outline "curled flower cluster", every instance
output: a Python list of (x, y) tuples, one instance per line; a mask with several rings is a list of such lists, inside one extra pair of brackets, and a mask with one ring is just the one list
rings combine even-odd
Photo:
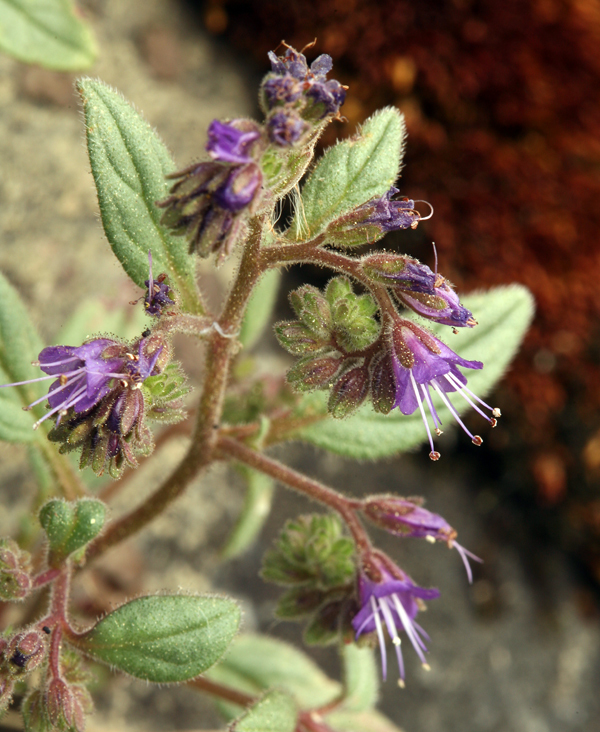
[(161, 221), (171, 229), (175, 235), (185, 235), (190, 244), (190, 251), (195, 251), (203, 258), (216, 251), (221, 259), (229, 254), (234, 243), (240, 240), (246, 228), (248, 219), (260, 206), (263, 177), (259, 163), (261, 131), (259, 125), (249, 120), (235, 120), (226, 124), (214, 119), (209, 128), (206, 149), (213, 161), (197, 163), (169, 176), (177, 181), (171, 188), (169, 197), (156, 204), (165, 210)]
[[(435, 448), (427, 414), (432, 419), (435, 433), (440, 436), (442, 423), (432, 398), (435, 394), (476, 446), (483, 440), (467, 428), (447, 395), (454, 391), (494, 427), (501, 410), (489, 406), (467, 387), (467, 379), (458, 368), (482, 369), (482, 362), (463, 359), (429, 331), (413, 322), (396, 315), (383, 328), (375, 316), (379, 308), (371, 296), (354, 294), (349, 280), (339, 276), (331, 281), (323, 294), (314, 288), (305, 286), (291, 295), (290, 300), (300, 320), (277, 323), (275, 330), (281, 345), (300, 359), (288, 373), (288, 381), (299, 390), (329, 389), (329, 412), (335, 417), (343, 417), (353, 412), (370, 396), (375, 411), (386, 414), (396, 407), (406, 416), (420, 410), (430, 444), (430, 458), (437, 461), (441, 455)], [(362, 261), (362, 267), (371, 279), (388, 284), (408, 298), (416, 298), (440, 287), (438, 279), (430, 269), (411, 258), (385, 254), (371, 255)], [(475, 323), (470, 312), (460, 304), (449, 286), (450, 295), (434, 319), (441, 323), (472, 327)]]
[(326, 54), (320, 55), (309, 67), (305, 56), (289, 46), (284, 55), (279, 57), (273, 52), (268, 53), (273, 72), (267, 76), (261, 87), (261, 98), (267, 115), (266, 126), (270, 141), (281, 146), (291, 146), (297, 144), (314, 123), (337, 115), (346, 95), (346, 90), (337, 80), (327, 80), (327, 75), (331, 70), (333, 65), (331, 57)]

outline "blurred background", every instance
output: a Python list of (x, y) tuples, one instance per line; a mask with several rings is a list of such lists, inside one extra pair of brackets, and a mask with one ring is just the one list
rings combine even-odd
[[(598, 604), (600, 596), (600, 295), (600, 203), (600, 4), (595, 0), (333, 0), (276, 2), (269, 0), (81, 0), (80, 10), (95, 32), (101, 52), (90, 74), (118, 88), (155, 126), (181, 166), (202, 155), (206, 128), (214, 117), (259, 116), (255, 89), (269, 67), (266, 54), (283, 40), (299, 49), (317, 39), (307, 56), (329, 53), (334, 59), (333, 77), (350, 86), (341, 121), (332, 124), (322, 139), (324, 147), (349, 134), (375, 109), (391, 103), (405, 114), (409, 137), (400, 186), (402, 194), (431, 202), (436, 215), (416, 230), (388, 236), (384, 245), (433, 264), (431, 241), (436, 241), (440, 271), (464, 292), (517, 281), (531, 288), (537, 303), (537, 316), (521, 352), (492, 399), (504, 416), (477, 451), (462, 435), (448, 434), (439, 442), (444, 460), (432, 465), (424, 451), (376, 466), (355, 464), (297, 445), (278, 452), (282, 459), (345, 490), (426, 495), (428, 508), (445, 516), (458, 531), (460, 542), (485, 559), (469, 588), (458, 557), (442, 547), (403, 546), (381, 535), (381, 543), (421, 584), (438, 586), (443, 594), (422, 620), (431, 637), (431, 673), (425, 675), (410, 658), (408, 689), (384, 686), (383, 710), (408, 732), (555, 732), (600, 730), (600, 638)], [(109, 251), (101, 230), (71, 75), (23, 65), (0, 56), (0, 266), (31, 306), (46, 340), (54, 336), (92, 287), (112, 307), (138, 297)], [(242, 490), (234, 477), (217, 470), (144, 538), (131, 544), (129, 566), (148, 569), (150, 588), (182, 586), (226, 591), (245, 599), (247, 626), (299, 641), (298, 628), (270, 621), (278, 591), (259, 580), (250, 589), (247, 577), (256, 575), (262, 554), (287, 517), (310, 509), (309, 504), (280, 493), (259, 543), (242, 558), (220, 565), (217, 555), (240, 509)], [(136, 681), (103, 692), (100, 714), (91, 726), (158, 730), (206, 728), (219, 722), (188, 690), (151, 690)], [(4, 503), (0, 521), (9, 532), (12, 508), (33, 492), (22, 451), (0, 445)], [(115, 595), (136, 593), (138, 572), (106, 564), (103, 577), (111, 579)], [(280, 297), (280, 315), (286, 317), (286, 292), (301, 281), (325, 282), (323, 272), (290, 269)], [(200, 351), (183, 342), (181, 356), (191, 373), (199, 374)], [(319, 651), (316, 658), (333, 674), (336, 670), (335, 653)], [(281, 357), (271, 337), (261, 343), (267, 358)], [(205, 275), (206, 286), (218, 293), (222, 280)]]

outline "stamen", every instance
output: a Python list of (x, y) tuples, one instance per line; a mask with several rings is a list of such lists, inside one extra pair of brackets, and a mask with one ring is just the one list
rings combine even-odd
[(406, 685), (405, 686), (405, 682), (403, 678), (399, 678), (397, 681), (399, 688), (404, 689)]
[(430, 213), (425, 217), (421, 217), (419, 213), (419, 217), (420, 221), (429, 220), (427, 219), (433, 218), (432, 217), (434, 213), (434, 209), (432, 205), (427, 201), (423, 200), (416, 200), (413, 202), (417, 203), (421, 202), (425, 203), (429, 206), (430, 210)]
[(450, 373), (449, 376), (454, 379), (460, 384), (460, 388), (465, 391), (473, 397), (478, 403), (482, 405), (486, 408), (491, 412), (493, 417), (498, 418), (502, 416), (499, 408), (493, 408), (485, 402), (473, 392), (470, 390), (466, 384), (461, 384), (458, 380), (454, 374)]
[(387, 659), (385, 643), (381, 621), (379, 617), (379, 613), (374, 596), (371, 596), (370, 600), (373, 611), (377, 634), (379, 642), (382, 665), (382, 674), (383, 680), (386, 680), (387, 674)]
[(477, 446), (481, 446), (483, 442), (483, 440), (479, 435), (475, 435), (472, 439), (472, 443)]
[(432, 385), (446, 405), (454, 418), (467, 434), (474, 440), (474, 435), (469, 431), (460, 418), (458, 414), (449, 400), (435, 381), (431, 381)]
[[(47, 368), (65, 364), (76, 360), (83, 360), (78, 356), (74, 356), (67, 358), (60, 361), (48, 363), (44, 363), (42, 367)], [(37, 366), (42, 366), (41, 362), (38, 360), (32, 362), (32, 365)]]
[(386, 602), (387, 598), (379, 598), (379, 606), (383, 615), (389, 634), (396, 651), (400, 677), (404, 677), (404, 667), (401, 647), (401, 640), (398, 635), (397, 629), (395, 625), (393, 616)]
[(390, 598), (393, 602), (403, 627), (409, 638), (417, 654), (422, 662), (425, 663), (425, 658), (421, 647), (422, 643), (418, 637), (412, 625), (412, 622), (402, 604), (396, 594), (392, 594)]
[(483, 560), (472, 553), (456, 542), (453, 542), (452, 546), (456, 548), (462, 560), (466, 570), (469, 584), (472, 584), (473, 580), (472, 571), (467, 556), (476, 561), (482, 564)]
[(65, 385), (68, 383), (68, 377), (64, 374), (62, 374), (59, 376), (59, 380), (60, 384), (64, 386)]
[(437, 435), (442, 434), (440, 427), (442, 423), (432, 402), (428, 389), (426, 385), (422, 384), (421, 387), (434, 422), (435, 427), (435, 431)]
[(75, 405), (79, 401), (86, 396), (86, 385), (84, 384), (81, 388), (74, 393), (70, 402), (64, 403), (47, 412), (44, 416), (33, 425), (33, 429), (35, 430), (48, 418), (56, 413), (67, 409)]
[(48, 393), (33, 402), (26, 407), (22, 407), (24, 411), (29, 411), (33, 407), (38, 404), (44, 401), (49, 399), (49, 397), (58, 393), (64, 390), (68, 386), (73, 385), (74, 381), (72, 379), (70, 382), (66, 383), (58, 388), (48, 392)]
[(440, 459), (441, 455), (438, 451), (434, 451), (430, 452), (429, 456), (432, 461), (437, 461)]
[[(463, 390), (463, 386), (453, 374), (446, 374), (445, 377), (450, 384), (455, 387), (457, 393), (470, 404), (471, 407), (490, 423), (494, 422), (493, 418), (487, 416), (468, 396)], [(496, 426), (493, 423), (492, 426)]]
[(431, 535), (426, 535), (428, 536), (425, 536), (426, 541), (435, 545), (436, 541), (435, 537)]
[(498, 408), (494, 408), (492, 411), (492, 413), (493, 417), (498, 418), (502, 417), (501, 416), (501, 410)]
[[(430, 429), (419, 393), (416, 382), (413, 375), (411, 370), (410, 377), (414, 392), (416, 397), (423, 421), (425, 425), (427, 433), (431, 448), (430, 457), (435, 453), (434, 445)], [(434, 459), (439, 459), (437, 458), (431, 458)]]

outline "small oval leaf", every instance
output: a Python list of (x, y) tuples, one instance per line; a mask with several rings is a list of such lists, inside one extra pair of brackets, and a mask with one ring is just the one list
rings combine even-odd
[(49, 500), (41, 509), (39, 515), (40, 522), (47, 536), (50, 549), (50, 555), (49, 560), (51, 565), (57, 565), (66, 557), (85, 546), (99, 534), (104, 525), (106, 514), (106, 506), (101, 500), (86, 498), (73, 502), (68, 502), (58, 499)]
[(180, 682), (194, 678), (205, 671), (222, 657), (238, 630), (241, 616), (240, 608), (234, 601), (226, 598), (175, 595), (143, 597), (130, 601), (103, 618), (89, 631), (71, 642), (92, 658), (138, 678), (157, 683)]

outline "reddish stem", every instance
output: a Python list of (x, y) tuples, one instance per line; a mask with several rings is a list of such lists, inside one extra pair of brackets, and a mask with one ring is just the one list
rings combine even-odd
[(38, 589), (52, 582), (60, 575), (62, 571), (61, 569), (51, 568), (39, 574), (34, 578), (33, 583), (33, 588)]
[(222, 699), (233, 703), (245, 708), (257, 701), (257, 697), (245, 693), (219, 683), (213, 681), (201, 676), (187, 682), (187, 685)]
[(362, 502), (357, 500), (348, 498), (328, 487), (262, 454), (251, 449), (243, 444), (225, 436), (220, 436), (218, 443), (218, 450), (223, 457), (230, 457), (272, 477), (276, 480), (333, 509), (338, 512), (346, 524), (353, 537), (360, 554), (370, 554), (372, 549), (368, 536), (356, 514), (356, 510), (362, 506)]

